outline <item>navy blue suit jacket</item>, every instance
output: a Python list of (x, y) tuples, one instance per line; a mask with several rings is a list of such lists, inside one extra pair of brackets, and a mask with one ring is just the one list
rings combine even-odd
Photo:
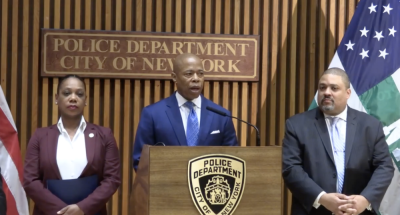
[[(133, 153), (133, 161), (134, 169), (137, 169), (142, 149), (144, 144), (152, 145), (161, 142), (168, 146), (187, 146), (186, 136), (179, 107), (178, 104), (175, 93), (169, 97), (149, 106), (146, 107), (142, 110), (141, 117), (136, 134)], [(222, 107), (205, 98), (201, 94), (201, 112), (200, 127), (198, 143), (199, 146), (237, 146), (238, 144), (235, 129), (231, 118), (222, 116), (208, 110), (205, 108), (208, 106), (224, 112), (230, 115), (230, 112)], [(219, 133), (211, 134), (211, 132), (219, 130)]]

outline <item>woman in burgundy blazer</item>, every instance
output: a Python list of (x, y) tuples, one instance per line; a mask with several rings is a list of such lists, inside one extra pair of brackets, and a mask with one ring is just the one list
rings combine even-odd
[[(91, 215), (96, 214), (107, 215), (106, 204), (118, 188), (120, 184), (120, 161), (119, 154), (115, 139), (110, 129), (89, 123), (83, 121), (83, 110), (86, 103), (86, 86), (80, 77), (72, 75), (68, 75), (61, 80), (59, 84), (56, 96), (56, 103), (61, 114), (61, 118), (58, 124), (36, 130), (29, 142), (26, 155), (24, 170), (24, 187), (27, 194), (35, 203), (33, 215), (54, 215), (58, 214), (73, 215)], [(60, 125), (73, 141), (75, 136), (83, 124), (85, 125), (85, 129), (81, 131), (80, 135), (85, 135), (80, 139), (85, 142), (86, 155), (87, 163), (83, 170), (78, 178), (97, 175), (98, 179), (98, 186), (90, 195), (83, 200), (75, 204), (68, 205), (61, 200), (47, 189), (47, 180), (52, 179), (62, 179), (58, 158), (57, 147), (59, 147)]]

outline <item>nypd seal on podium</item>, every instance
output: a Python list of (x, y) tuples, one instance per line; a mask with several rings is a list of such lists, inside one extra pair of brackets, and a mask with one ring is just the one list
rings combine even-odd
[(232, 215), (239, 203), (242, 196), (245, 185), (246, 171), (246, 165), (244, 160), (234, 156), (222, 154), (211, 154), (194, 158), (188, 162), (188, 180), (189, 188), (193, 201), (201, 215)]

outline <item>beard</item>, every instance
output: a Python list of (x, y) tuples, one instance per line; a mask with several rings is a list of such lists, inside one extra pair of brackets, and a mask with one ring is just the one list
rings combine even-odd
[[(335, 104), (333, 99), (332, 98), (328, 98), (326, 97), (322, 99), (321, 100), (321, 107), (323, 111), (331, 111), (335, 108)], [(324, 99), (328, 99), (332, 102), (330, 103), (332, 104), (326, 105), (323, 104), (323, 100), (326, 100)]]

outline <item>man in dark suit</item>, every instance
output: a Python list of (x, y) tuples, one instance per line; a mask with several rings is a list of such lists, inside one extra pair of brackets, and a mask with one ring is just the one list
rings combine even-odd
[(208, 106), (229, 114), (229, 111), (205, 98), (200, 94), (203, 88), (204, 76), (204, 71), (201, 59), (192, 54), (181, 54), (174, 60), (172, 78), (177, 87), (177, 91), (169, 97), (144, 108), (141, 114), (141, 118), (138, 127), (134, 144), (133, 158), (134, 162), (134, 169), (137, 170), (138, 165), (142, 149), (144, 144), (155, 144), (160, 143), (170, 146), (174, 145), (189, 146), (234, 146), (238, 145), (236, 134), (233, 124), (232, 119), (217, 114), (206, 109), (207, 105)]
[[(6, 215), (7, 207), (6, 197), (4, 192), (3, 189), (3, 184), (1, 174), (0, 177), (0, 215)], [(1, 173), (1, 168), (0, 171)]]
[(292, 214), (297, 215), (316, 214), (320, 215), (343, 214), (376, 214), (379, 208), (382, 199), (393, 177), (394, 170), (383, 130), (382, 124), (376, 119), (368, 114), (357, 111), (347, 106), (347, 101), (351, 94), (349, 78), (343, 69), (333, 68), (324, 72), (318, 84), (318, 108), (293, 116), (286, 121), (286, 130), (283, 142), (283, 160), (282, 173), (285, 183), (293, 194), (292, 205)]

